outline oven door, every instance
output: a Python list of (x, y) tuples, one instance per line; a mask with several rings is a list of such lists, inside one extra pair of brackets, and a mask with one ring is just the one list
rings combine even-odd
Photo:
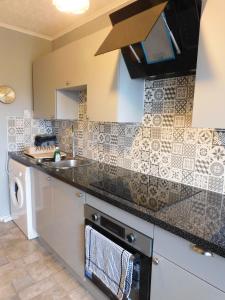
[[(134, 258), (133, 279), (131, 290), (128, 300), (150, 300), (150, 288), (151, 270), (152, 258), (146, 256), (138, 251), (108, 232), (97, 225), (86, 219), (85, 221), (85, 225), (88, 225), (124, 249), (128, 251), (132, 254)], [(95, 285), (109, 297), (109, 299), (115, 300), (118, 299), (96, 276), (85, 271), (85, 276)]]

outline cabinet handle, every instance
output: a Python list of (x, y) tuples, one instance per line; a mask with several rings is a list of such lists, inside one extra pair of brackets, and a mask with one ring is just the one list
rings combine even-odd
[(157, 257), (153, 257), (152, 262), (154, 263), (152, 264), (159, 265), (159, 261), (160, 262), (158, 258)]
[(209, 251), (205, 250), (202, 248), (196, 245), (191, 245), (191, 249), (196, 253), (207, 257), (213, 257), (213, 253)]
[(81, 192), (77, 192), (75, 193), (76, 197), (81, 198), (83, 195), (83, 193)]
[(66, 81), (66, 86), (69, 86), (70, 84), (70, 82), (68, 81)]

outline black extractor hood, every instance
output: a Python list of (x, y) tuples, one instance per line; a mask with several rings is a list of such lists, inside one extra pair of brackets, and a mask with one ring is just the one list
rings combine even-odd
[(197, 57), (201, 10), (202, 0), (137, 0), (131, 4), (111, 14), (110, 17), (113, 27), (111, 31), (103, 43), (97, 51), (96, 55), (103, 54), (120, 48), (124, 59), (131, 77), (132, 78), (148, 77), (161, 78), (185, 75), (195, 73)]

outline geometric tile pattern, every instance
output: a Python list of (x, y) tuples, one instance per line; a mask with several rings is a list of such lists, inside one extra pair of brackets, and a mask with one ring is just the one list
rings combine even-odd
[(215, 131), (213, 134), (213, 145), (216, 145), (221, 146), (219, 145), (225, 146), (225, 131)]
[(223, 217), (221, 213), (223, 211), (222, 207), (224, 207), (224, 196), (217, 194), (209, 192), (205, 192), (196, 195), (192, 197), (189, 201), (177, 203), (175, 206), (170, 206), (165, 208), (157, 213), (156, 212), (156, 217), (160, 217), (161, 220), (166, 221), (175, 226), (183, 230), (188, 231), (193, 234), (205, 240), (212, 242), (221, 247), (225, 247), (225, 230), (224, 221)]
[(60, 147), (67, 152), (71, 152), (72, 144), (71, 126), (74, 125), (75, 131), (74, 141), (78, 154), (96, 160), (140, 172), (199, 187), (225, 194), (225, 131), (221, 130), (191, 128), (195, 76), (187, 76), (168, 79), (154, 80), (146, 79), (145, 84), (145, 113), (143, 119), (143, 123), (133, 124), (108, 123), (88, 122), (86, 118), (86, 93), (81, 91), (80, 96), (79, 121), (50, 121), (15, 118), (8, 118), (8, 142), (10, 151), (19, 150), (25, 146), (32, 144), (34, 135), (41, 132), (47, 133), (53, 131), (57, 136)]
[(41, 120), (33, 119), (30, 117), (8, 117), (8, 151), (23, 151), (25, 147), (31, 146), (34, 145), (34, 137), (39, 134), (52, 134), (53, 130), (53, 126), (52, 121), (46, 120)]

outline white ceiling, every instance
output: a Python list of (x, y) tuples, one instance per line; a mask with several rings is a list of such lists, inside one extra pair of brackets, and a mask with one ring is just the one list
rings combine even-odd
[(0, 27), (4, 27), (24, 32), (42, 37), (51, 40), (58, 37), (87, 22), (125, 3), (134, 2), (130, 0), (90, 0), (90, 9), (85, 14), (79, 15), (69, 14), (58, 11), (52, 3), (52, 0), (0, 0)]

